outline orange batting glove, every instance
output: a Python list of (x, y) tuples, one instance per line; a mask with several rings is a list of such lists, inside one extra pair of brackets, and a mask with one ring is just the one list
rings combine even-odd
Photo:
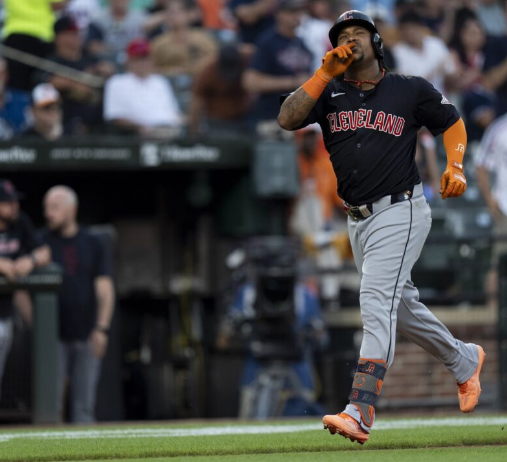
[(310, 97), (316, 100), (318, 99), (330, 81), (335, 77), (344, 73), (353, 60), (352, 48), (355, 46), (355, 42), (350, 44), (337, 47), (326, 54), (322, 61), (322, 65), (308, 81), (303, 84), (302, 88)]
[(353, 60), (353, 53), (352, 48), (356, 46), (355, 42), (349, 45), (345, 45), (339, 46), (335, 48), (326, 54), (322, 60), (322, 64), (321, 69), (327, 74), (331, 75), (332, 77), (336, 77), (344, 73), (349, 66)]
[(441, 178), (441, 185), (440, 194), (442, 195), (442, 199), (449, 197), (458, 197), (462, 195), (465, 191), (467, 186), (467, 181), (464, 175), (463, 170), (463, 165), (456, 162), (452, 165), (448, 165)]

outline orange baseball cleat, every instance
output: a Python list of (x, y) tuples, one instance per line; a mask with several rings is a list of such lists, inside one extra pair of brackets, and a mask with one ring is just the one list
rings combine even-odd
[(365, 432), (354, 418), (345, 413), (341, 413), (337, 415), (327, 415), (323, 417), (324, 429), (328, 429), (331, 434), (333, 435), (337, 433), (349, 439), (353, 442), (358, 442), (359, 444), (363, 444), (369, 439), (369, 433)]
[(479, 363), (473, 375), (463, 384), (458, 384), (459, 389), (458, 393), (460, 408), (463, 413), (467, 413), (472, 412), (478, 403), (480, 394), (482, 390), (480, 384), (479, 377), (486, 354), (481, 346), (477, 345), (479, 356)]

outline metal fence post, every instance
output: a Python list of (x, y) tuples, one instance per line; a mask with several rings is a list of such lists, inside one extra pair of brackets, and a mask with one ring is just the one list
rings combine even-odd
[(58, 295), (54, 292), (36, 292), (34, 296), (34, 321), (33, 344), (33, 406), (32, 415), (33, 423), (39, 424), (46, 423), (56, 423), (60, 421), (58, 401), (58, 363), (57, 359), (58, 351)]
[(498, 327), (499, 325), (498, 334), (499, 351), (500, 391), (501, 407), (507, 410), (507, 254), (505, 254), (500, 256), (499, 265), (499, 294)]

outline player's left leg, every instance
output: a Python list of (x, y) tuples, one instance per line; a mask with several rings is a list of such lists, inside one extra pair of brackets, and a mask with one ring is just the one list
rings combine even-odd
[[(400, 303), (398, 307), (398, 319), (397, 330), (401, 334), (423, 348), (437, 359), (442, 362), (455, 378), (457, 383), (461, 385), (459, 389), (460, 407), (463, 412), (471, 412), (477, 404), (481, 390), (479, 376), (485, 356), (484, 352), (480, 346), (470, 343), (465, 343), (455, 338), (442, 322), (438, 320), (424, 304), (419, 301), (419, 294), (417, 289), (409, 279), (404, 286)], [(475, 383), (468, 383), (471, 379)]]

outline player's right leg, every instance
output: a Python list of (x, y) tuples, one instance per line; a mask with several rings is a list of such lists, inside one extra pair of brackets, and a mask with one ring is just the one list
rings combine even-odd
[(444, 325), (424, 304), (419, 301), (419, 294), (417, 289), (409, 279), (403, 289), (401, 298), (398, 308), (398, 316), (397, 331), (404, 336), (423, 348), (444, 364), (455, 378), (459, 388), (458, 394), (460, 403), (460, 407), (463, 412), (471, 412), (477, 404), (481, 391), (479, 377), (485, 354), (481, 346), (469, 343), (465, 343), (455, 338)]

